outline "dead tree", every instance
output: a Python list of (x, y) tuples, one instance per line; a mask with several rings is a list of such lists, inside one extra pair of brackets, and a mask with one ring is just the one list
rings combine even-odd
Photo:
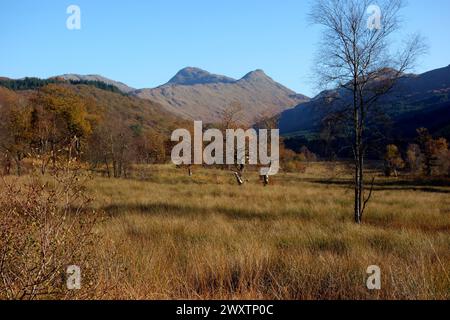
[(245, 184), (244, 183), (244, 181), (240, 173), (238, 172), (234, 172), (234, 175), (238, 184), (241, 185)]
[(267, 174), (262, 176), (261, 176), (264, 187), (265, 186), (269, 185), (269, 175)]

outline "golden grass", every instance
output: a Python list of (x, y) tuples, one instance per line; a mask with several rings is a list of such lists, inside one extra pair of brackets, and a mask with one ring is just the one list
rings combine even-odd
[[(139, 178), (127, 180), (96, 178), (90, 182), (89, 189), (95, 198), (95, 207), (106, 211), (109, 217), (99, 230), (110, 244), (107, 248), (99, 247), (97, 253), (103, 259), (113, 251), (117, 252), (107, 268), (122, 269), (109, 279), (114, 288), (107, 293), (106, 298), (136, 299), (450, 299), (450, 187), (431, 187), (425, 191), (395, 180), (383, 181), (377, 185), (362, 226), (355, 225), (352, 220), (352, 189), (344, 183), (349, 177), (341, 167), (332, 171), (319, 164), (310, 166), (305, 174), (280, 174), (273, 179), (273, 185), (264, 188), (259, 182), (256, 171), (248, 173), (249, 183), (239, 188), (228, 171), (197, 169), (192, 177), (170, 165), (138, 168)], [(382, 291), (369, 291), (366, 287), (366, 270), (369, 265), (379, 265), (382, 271)]]

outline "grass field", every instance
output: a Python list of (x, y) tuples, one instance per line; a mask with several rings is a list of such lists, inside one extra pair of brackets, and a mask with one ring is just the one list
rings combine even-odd
[[(450, 299), (450, 187), (445, 181), (417, 182), (404, 178), (387, 180), (378, 176), (374, 193), (361, 226), (353, 224), (352, 205), (353, 190), (348, 185), (350, 174), (342, 167), (311, 164), (304, 174), (280, 174), (273, 178), (270, 186), (262, 187), (256, 171), (247, 173), (248, 183), (239, 187), (228, 170), (196, 169), (190, 178), (184, 170), (169, 165), (141, 167), (137, 176), (127, 180), (96, 178), (89, 183), (89, 190), (95, 199), (94, 207), (106, 211), (107, 217), (98, 230), (105, 237), (106, 245), (98, 246), (96, 255), (109, 262), (105, 267), (111, 287), (102, 298), (141, 299)], [(378, 265), (381, 269), (382, 290), (369, 291), (366, 286), (366, 268), (371, 265)]]

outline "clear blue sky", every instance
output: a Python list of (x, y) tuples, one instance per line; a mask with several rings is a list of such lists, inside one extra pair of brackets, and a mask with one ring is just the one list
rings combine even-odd
[[(200, 67), (209, 71), (237, 78), (254, 69), (262, 69), (277, 81), (298, 92), (310, 95), (316, 94), (311, 77), (311, 71), (315, 45), (318, 40), (318, 28), (308, 25), (306, 17), (309, 7), (308, 0), (155, 0), (13, 0), (2, 0), (0, 6), (0, 75), (15, 78), (34, 76), (44, 78), (64, 73), (99, 74), (125, 83), (136, 88), (153, 87), (166, 82), (180, 69), (186, 66)], [(430, 52), (417, 69), (419, 73), (450, 64), (450, 0), (410, 0), (408, 6), (403, 12), (406, 32), (420, 31), (428, 40)], [(66, 27), (66, 8), (71, 4), (77, 4), (81, 9), (82, 30), (70, 32)]]

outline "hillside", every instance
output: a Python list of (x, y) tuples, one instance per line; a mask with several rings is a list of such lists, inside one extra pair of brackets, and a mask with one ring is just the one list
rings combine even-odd
[[(431, 133), (438, 134), (445, 134), (446, 138), (450, 136), (450, 101), (449, 97), (450, 89), (450, 66), (434, 70), (419, 75), (411, 74), (403, 76), (390, 93), (381, 100), (376, 110), (389, 120), (391, 129), (392, 138), (401, 139), (415, 136), (417, 128), (422, 127), (429, 128)], [(340, 101), (346, 101), (347, 97), (343, 90), (324, 91), (307, 103), (300, 104), (295, 108), (282, 112), (280, 119), (280, 127), (282, 134), (286, 135), (306, 138), (317, 135), (321, 129), (323, 120), (342, 106), (342, 102), (327, 103), (331, 100)]]
[[(94, 106), (95, 110), (88, 110), (94, 114), (98, 114), (113, 125), (114, 123), (130, 127), (151, 129), (162, 134), (166, 137), (169, 137), (171, 132), (176, 128), (185, 127), (189, 124), (186, 121), (167, 111), (160, 104), (151, 101), (125, 95), (98, 88), (92, 85), (85, 85), (59, 84), (74, 92), (86, 101), (90, 101), (89, 105)], [(10, 99), (7, 101), (13, 101), (26, 100), (34, 94), (36, 90), (27, 90), (13, 91), (1, 86), (0, 87), (0, 106), (5, 99)]]
[(186, 121), (169, 112), (164, 110), (161, 105), (152, 101), (140, 99), (136, 97), (127, 96), (103, 90), (87, 85), (78, 85), (70, 87), (85, 99), (93, 99), (98, 106), (102, 108), (107, 117), (111, 118), (113, 122), (124, 123), (128, 126), (137, 126), (145, 128), (150, 128), (169, 137), (171, 132), (176, 128), (183, 127), (187, 125)]
[(184, 68), (166, 84), (154, 89), (142, 89), (131, 93), (143, 99), (148, 99), (159, 103), (167, 110), (184, 118), (194, 120), (202, 120), (206, 122), (215, 122), (220, 120), (221, 112), (234, 102), (239, 102), (242, 107), (241, 122), (248, 124), (254, 123), (261, 114), (268, 115), (274, 115), (308, 100), (306, 96), (300, 95), (274, 81), (261, 70), (257, 70), (249, 73), (239, 80), (235, 80), (224, 76), (214, 75), (198, 68)]

